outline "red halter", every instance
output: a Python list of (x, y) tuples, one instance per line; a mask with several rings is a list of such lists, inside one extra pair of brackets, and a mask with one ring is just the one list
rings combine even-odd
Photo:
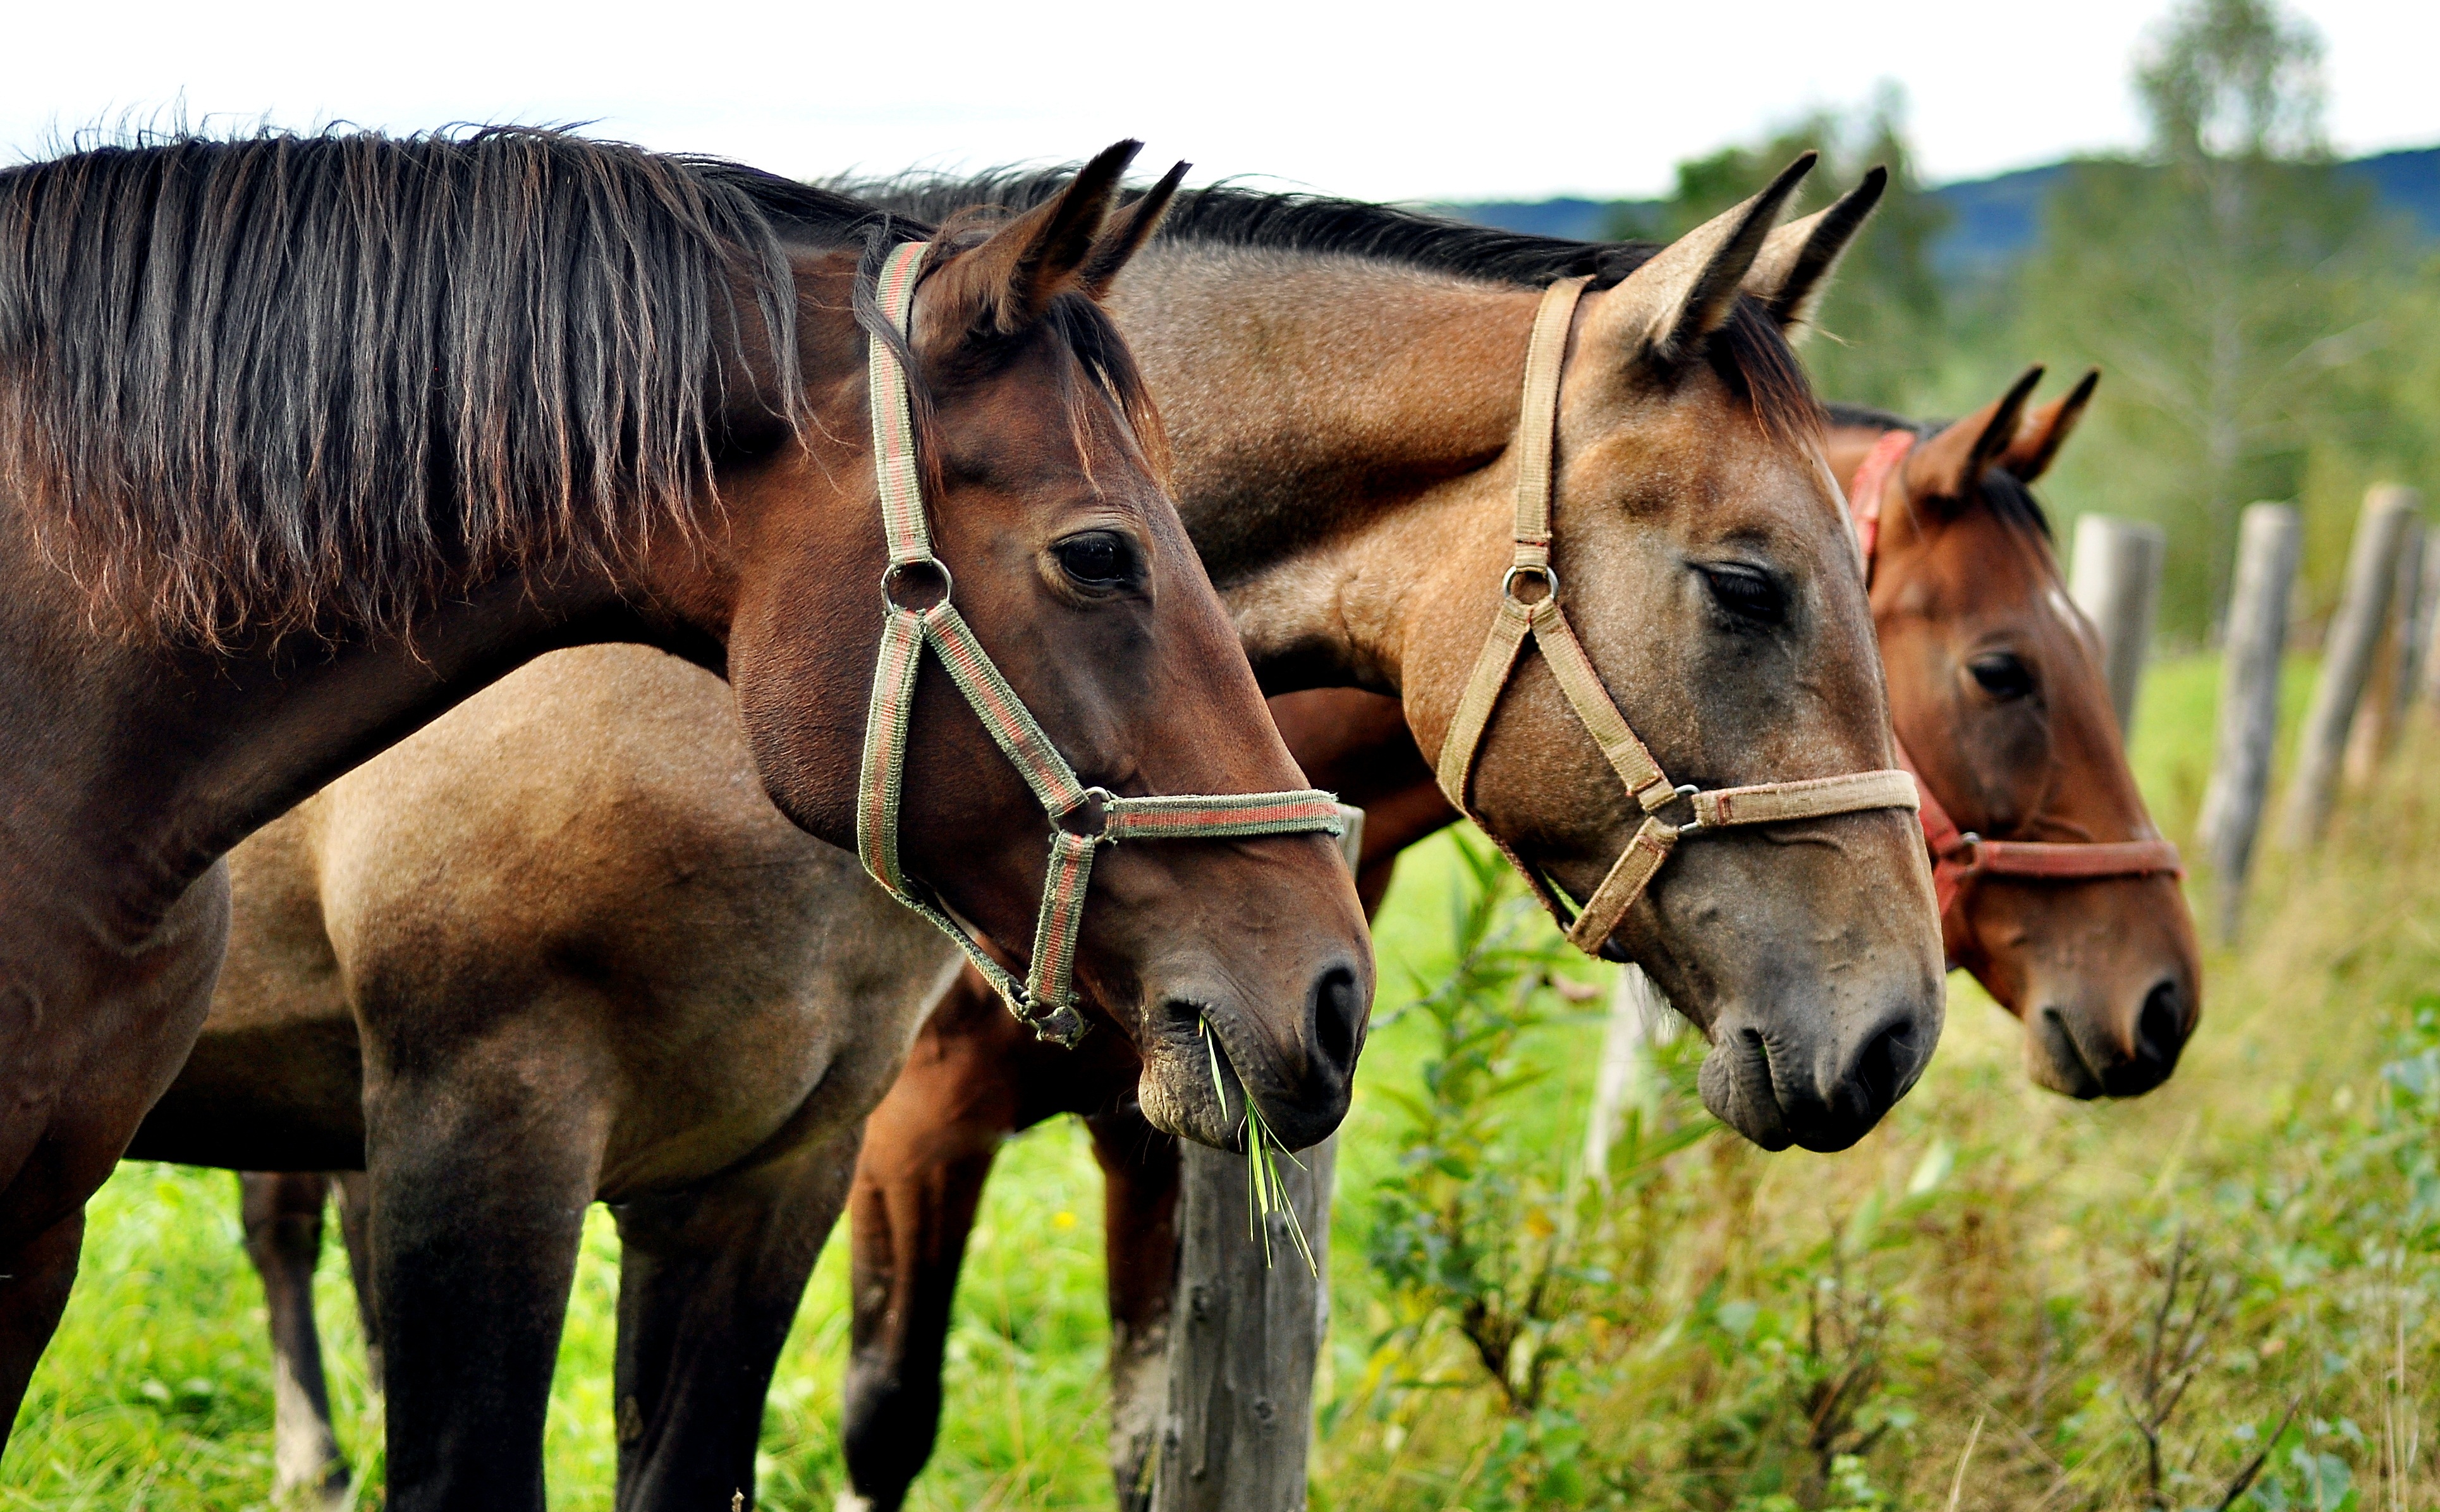
[[(1899, 765), (1914, 776), (1920, 798), (1918, 815), (1933, 862), (1936, 899), (1944, 925), (1973, 879), (1988, 875), (2025, 880), (2072, 881), (2164, 874), (2182, 879), (2185, 873), (2177, 846), (2165, 839), (2092, 842), (2058, 842), (1986, 839), (1960, 829), (1927, 784), (1900, 739), (1895, 741)], [(1899, 471), (1916, 438), (1908, 430), (1892, 430), (1882, 435), (1857, 472), (1851, 495), (1851, 509), (1869, 590), (1875, 561), (1883, 499), (1893, 476)]]

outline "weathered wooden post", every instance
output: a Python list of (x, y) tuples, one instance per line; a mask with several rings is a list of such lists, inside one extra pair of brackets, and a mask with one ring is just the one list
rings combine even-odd
[(1281, 1212), (1261, 1220), (1266, 1234), (1249, 1225), (1247, 1157), (1191, 1143), (1183, 1145), (1179, 1280), (1170, 1325), (1169, 1406), (1150, 1504), (1157, 1512), (1301, 1512), (1306, 1505), (1308, 1459), (1313, 1421), (1312, 1385), (1328, 1323), (1328, 1232), (1337, 1137), (1301, 1155), (1302, 1168), (1283, 1160), (1279, 1175), (1311, 1247), (1319, 1276), (1309, 1270)]
[(2216, 758), (2198, 827), (2215, 876), (2218, 929), (2223, 940), (2234, 943), (2240, 924), (2245, 888), (2269, 783), (2276, 734), (2280, 680), (2291, 589), (2301, 553), (2301, 523), (2292, 506), (2259, 502), (2244, 511), (2225, 637)]
[(2423, 560), (2422, 621), (2417, 630), (2417, 680), (2409, 702), (2440, 708), (2440, 547), (2431, 542), (2429, 530)]
[[(1167, 1402), (1148, 1495), (1121, 1495), (1126, 1512), (1301, 1512), (1306, 1503), (1314, 1379), (1329, 1323), (1328, 1241), (1337, 1137), (1278, 1164), (1281, 1185), (1312, 1252), (1310, 1269), (1283, 1212), (1252, 1220), (1247, 1156), (1182, 1142), (1178, 1216), (1178, 1273), (1169, 1327)], [(1362, 812), (1350, 808), (1341, 849), (1352, 870), (1361, 855)]]
[(2077, 520), (2070, 589), (2072, 598), (2098, 630), (2103, 644), (2103, 663), (2123, 741), (2128, 737), (2157, 608), (2166, 539), (2158, 526), (2090, 513)]
[(2395, 584), (2394, 560), (2409, 520), (2419, 511), (2419, 498), (2412, 489), (2380, 485), (2368, 493), (2353, 541), (2341, 599), (2325, 636), (2322, 669), (2301, 736), (2297, 765), (2287, 797), (2281, 838), (2292, 848), (2315, 844), (2326, 822), (2348, 734), (2384, 628)]
[(2427, 528), (2426, 548), (2423, 556), (2422, 617), (2417, 629), (2416, 682), (2409, 699), (2410, 705), (2440, 705), (2440, 546), (2435, 546)]
[(1674, 1039), (1683, 1021), (1640, 967), (1631, 963), (1622, 966), (1613, 987), (1592, 1099), (1589, 1107), (1581, 1169), (1583, 1178), (1606, 1190), (1608, 1155), (1619, 1136), (1628, 1106), (1652, 1107), (1655, 1091), (1649, 1048)]
[(2391, 602), (2364, 692), (2352, 725), (2343, 764), (2347, 783), (2359, 787), (2372, 782), (2394, 743), (2413, 686), (2421, 604), (2425, 531), (2421, 519), (2409, 517), (2402, 530), (2394, 565)]

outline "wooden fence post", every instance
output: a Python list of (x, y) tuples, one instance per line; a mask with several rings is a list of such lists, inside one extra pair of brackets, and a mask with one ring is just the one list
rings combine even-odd
[(2428, 530), (2423, 561), (2422, 622), (2418, 627), (2417, 685), (2410, 701), (2440, 707), (2440, 547), (2433, 546)]
[(2077, 520), (2070, 595), (2097, 629), (2103, 644), (2103, 663), (2123, 741), (2127, 739), (2155, 618), (2165, 549), (2165, 536), (2157, 526), (2090, 513)]
[(1301, 1153), (1302, 1170), (1283, 1159), (1279, 1174), (1313, 1251), (1319, 1277), (1309, 1271), (1281, 1213), (1262, 1220), (1268, 1237), (1249, 1226), (1247, 1157), (1189, 1143), (1182, 1144), (1179, 1279), (1170, 1326), (1169, 1405), (1150, 1503), (1155, 1512), (1303, 1512), (1313, 1416), (1312, 1385), (1327, 1329), (1329, 1211), (1337, 1139)]
[(2409, 517), (2402, 530), (2394, 564), (2392, 601), (2362, 696), (2352, 724), (2343, 765), (2348, 783), (2360, 787), (2372, 782), (2393, 746), (2413, 683), (2416, 650), (2415, 633), (2420, 623), (2425, 530), (2419, 518)]
[(2354, 537), (2341, 599), (2324, 639), (2323, 664), (2301, 736), (2297, 765), (2288, 793), (2281, 837), (2288, 846), (2300, 848), (2315, 844), (2325, 825), (2351, 726), (2384, 628), (2395, 582), (2395, 557), (2407, 524), (2419, 509), (2419, 497), (2410, 489), (2380, 485), (2368, 493)]
[(1589, 1107), (1581, 1166), (1582, 1178), (1606, 1190), (1608, 1155), (1619, 1135), (1628, 1106), (1652, 1107), (1656, 1091), (1649, 1053), (1650, 1047), (1673, 1040), (1684, 1022), (1638, 965), (1623, 964), (1613, 987), (1592, 1099)]
[[(1283, 1213), (1249, 1222), (1247, 1157), (1181, 1141), (1177, 1271), (1166, 1363), (1167, 1398), (1148, 1501), (1121, 1497), (1127, 1509), (1149, 1505), (1153, 1512), (1301, 1512), (1306, 1504), (1314, 1379), (1329, 1326), (1328, 1251), (1337, 1135), (1281, 1164), (1277, 1173), (1313, 1255), (1309, 1270)], [(1342, 855), (1353, 872), (1362, 856), (1363, 812), (1343, 806)]]
[(2214, 874), (2219, 932), (2223, 941), (2234, 943), (2240, 924), (2245, 888), (2269, 783), (2276, 734), (2280, 680), (2291, 588), (2301, 553), (2301, 523), (2293, 507), (2259, 502), (2244, 511), (2225, 637), (2216, 758), (2198, 827)]

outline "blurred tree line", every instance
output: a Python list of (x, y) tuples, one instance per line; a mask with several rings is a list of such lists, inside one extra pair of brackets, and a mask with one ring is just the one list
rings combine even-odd
[(2156, 520), (2170, 533), (2162, 628), (2187, 640), (2209, 635), (2228, 587), (2237, 512), (2257, 498), (2298, 501), (2306, 520), (2305, 611), (2318, 612), (2332, 599), (2363, 489), (2386, 478), (2440, 488), (2440, 261), (2335, 161), (2322, 130), (2321, 41), (2270, 0), (2188, 0), (2136, 65), (2134, 82), (2152, 132), (2143, 154), (2075, 161), (2048, 197), (2037, 247), (2000, 273), (1943, 279), (1931, 257), (1946, 217), (1915, 175), (1894, 91), (1852, 113), (1816, 112), (1758, 143), (1681, 164), (1673, 194), (1658, 207), (1623, 210), (1613, 235), (1673, 236), (1759, 189), (1775, 170), (1807, 146), (1822, 151), (1803, 208), (1819, 207), (1876, 162), (1890, 167), (1893, 184), (1875, 223), (1848, 259), (1805, 354), (1826, 396), (1928, 416), (1952, 416), (1984, 405), (2029, 361), (2049, 366), (2052, 391), (2090, 365), (2105, 371), (2094, 409), (2046, 487), (2065, 542), (2068, 519), (2087, 509)]

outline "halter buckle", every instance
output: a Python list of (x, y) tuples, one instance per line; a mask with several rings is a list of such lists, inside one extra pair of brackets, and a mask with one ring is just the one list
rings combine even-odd
[(1519, 563), (1514, 565), (1505, 571), (1499, 587), (1503, 598), (1521, 603), (1525, 602), (1516, 598), (1513, 587), (1520, 574), (1531, 574), (1542, 579), (1546, 587), (1545, 602), (1550, 602), (1558, 599), (1560, 589), (1559, 579), (1553, 567), (1547, 564)]
[[(920, 614), (951, 602), (954, 595), (954, 579), (946, 564), (935, 556), (928, 555), (907, 562), (893, 562), (886, 567), (880, 580), (881, 594), (887, 607)], [(906, 578), (910, 573), (938, 573), (940, 592), (930, 603), (918, 605), (902, 603), (898, 595), (908, 586)]]
[(1099, 841), (1114, 840), (1109, 829), (1112, 817), (1111, 806), (1116, 801), (1116, 796), (1103, 787), (1085, 787), (1082, 800), (1052, 819), (1054, 825), (1064, 833)]
[(1957, 863), (1965, 871), (1970, 873), (1979, 869), (1979, 848), (1982, 840), (1977, 832), (1963, 832), (1948, 855), (1952, 859), (1963, 857)]

